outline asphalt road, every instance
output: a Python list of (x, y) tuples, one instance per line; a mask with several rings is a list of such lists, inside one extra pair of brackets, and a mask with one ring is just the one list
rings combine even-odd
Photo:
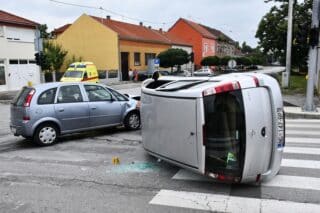
[[(0, 212), (140, 212), (205, 212), (209, 211), (232, 212), (320, 212), (320, 121), (287, 120), (288, 138), (283, 164), (279, 176), (272, 181), (261, 185), (235, 185), (219, 184), (156, 159), (147, 155), (143, 149), (141, 143), (140, 131), (127, 132), (121, 128), (95, 131), (64, 137), (55, 146), (45, 147), (39, 147), (19, 137), (12, 136), (8, 127), (9, 121), (9, 104), (0, 104), (0, 201)], [(115, 156), (120, 159), (120, 165), (113, 165), (112, 160)]]

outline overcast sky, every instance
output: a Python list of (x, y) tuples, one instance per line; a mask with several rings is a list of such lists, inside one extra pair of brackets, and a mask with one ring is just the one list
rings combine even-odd
[[(71, 23), (77, 19), (81, 14), (85, 13), (90, 15), (101, 16), (111, 15), (113, 19), (139, 24), (139, 20), (144, 22), (144, 24), (156, 28), (161, 28), (168, 29), (177, 19), (181, 17), (221, 30), (235, 40), (241, 43), (245, 41), (253, 47), (257, 45), (257, 41), (254, 36), (259, 23), (264, 14), (269, 10), (273, 3), (264, 3), (264, 0), (168, 0), (56, 0), (62, 2), (89, 6), (94, 8), (79, 7), (62, 4), (49, 0), (0, 0), (1, 4), (1, 9), (6, 11), (43, 24), (47, 24), (50, 30), (54, 29), (67, 23)], [(101, 7), (105, 10), (94, 9)]]

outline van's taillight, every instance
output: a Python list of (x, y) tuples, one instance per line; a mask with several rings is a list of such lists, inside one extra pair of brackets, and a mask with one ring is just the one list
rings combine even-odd
[(260, 85), (259, 79), (255, 76), (253, 76), (253, 77), (256, 87), (259, 87)]
[(211, 95), (225, 92), (232, 91), (236, 90), (241, 89), (240, 83), (237, 81), (235, 82), (231, 82), (221, 85), (220, 85), (216, 87), (207, 89), (203, 91), (203, 96), (207, 96)]
[(28, 94), (25, 99), (24, 105), (22, 106), (27, 107), (29, 107), (31, 103), (32, 98), (35, 92), (35, 91), (33, 88)]
[(210, 172), (206, 174), (208, 175), (208, 176), (220, 181), (225, 182), (231, 182), (236, 183), (240, 182), (241, 178), (240, 180), (240, 177), (231, 176), (223, 174), (212, 173)]
[(28, 116), (23, 116), (23, 121), (29, 121), (30, 119), (30, 117)]

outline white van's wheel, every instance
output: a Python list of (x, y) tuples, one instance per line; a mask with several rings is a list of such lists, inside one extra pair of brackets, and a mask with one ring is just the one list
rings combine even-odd
[(47, 124), (43, 124), (38, 127), (34, 135), (34, 140), (37, 144), (45, 146), (54, 144), (56, 141), (59, 133), (57, 127), (53, 124), (49, 123)]
[(140, 123), (141, 125), (140, 118), (140, 114), (137, 112), (130, 112), (126, 117), (124, 123), (125, 127), (130, 130), (136, 130), (140, 128)]

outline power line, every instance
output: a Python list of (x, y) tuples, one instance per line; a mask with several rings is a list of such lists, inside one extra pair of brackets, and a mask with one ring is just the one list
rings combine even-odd
[(104, 11), (111, 14), (119, 16), (123, 18), (124, 18), (136, 21), (141, 21), (146, 23), (155, 24), (159, 24), (164, 25), (169, 24), (174, 22), (175, 21), (167, 22), (157, 22), (145, 20), (137, 18), (131, 17), (115, 12), (111, 10), (105, 9), (104, 8), (100, 6), (100, 7), (91, 6), (87, 5), (83, 5), (79, 4), (71, 3), (55, 0), (48, 0), (55, 3), (67, 5), (72, 6), (85, 8), (99, 10)]

